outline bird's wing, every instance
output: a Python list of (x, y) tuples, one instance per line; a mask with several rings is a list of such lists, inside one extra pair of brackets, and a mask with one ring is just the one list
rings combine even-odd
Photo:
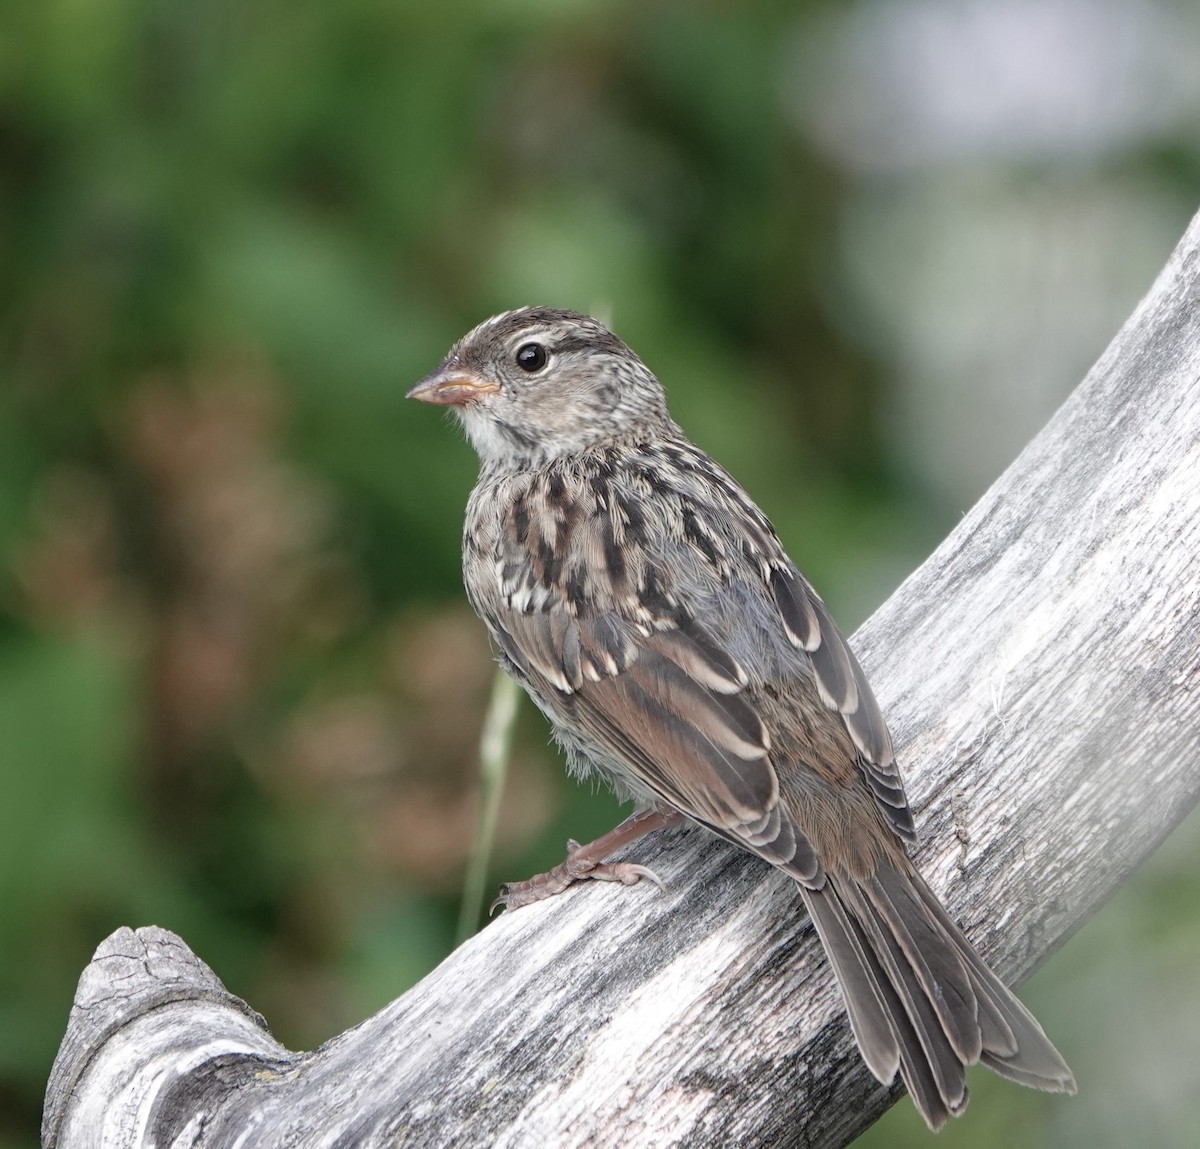
[(915, 841), (915, 828), (896, 761), (888, 728), (860, 665), (815, 590), (789, 561), (770, 564), (769, 586), (790, 643), (806, 655), (814, 674), (819, 695), (825, 706), (839, 714), (859, 753), (859, 766), (891, 828), (904, 840)]
[(693, 618), (664, 621), (657, 629), (634, 624), (612, 610), (581, 620), (558, 608), (528, 613), (506, 612), (504, 619), (488, 618), (506, 655), (543, 696), (552, 692), (557, 707), (652, 792), (690, 816), (763, 857), (806, 884), (819, 888), (825, 878), (814, 849), (779, 800), (779, 782), (770, 758), (770, 734), (746, 694), (747, 676), (741, 666)]

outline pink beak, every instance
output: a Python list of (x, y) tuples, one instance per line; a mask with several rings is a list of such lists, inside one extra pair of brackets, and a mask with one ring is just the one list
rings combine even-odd
[(450, 406), (463, 406), (485, 394), (498, 392), (501, 388), (497, 384), (456, 368), (440, 368), (420, 381), (407, 393), (406, 397), (437, 405)]

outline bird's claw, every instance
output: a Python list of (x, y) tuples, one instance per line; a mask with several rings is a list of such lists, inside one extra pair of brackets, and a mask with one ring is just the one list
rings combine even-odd
[(500, 907), (510, 911), (559, 894), (577, 882), (588, 879), (618, 882), (626, 886), (634, 885), (644, 879), (654, 883), (663, 894), (667, 892), (667, 886), (654, 871), (643, 865), (625, 862), (605, 863), (578, 857), (584, 848), (572, 838), (567, 844), (567, 858), (553, 869), (524, 881), (502, 884), (499, 894), (489, 907), (489, 918)]
[(644, 878), (657, 886), (661, 893), (667, 893), (667, 887), (660, 877), (651, 869), (642, 865), (630, 863), (613, 863), (598, 865), (584, 876), (593, 879), (618, 882), (627, 886), (636, 884)]

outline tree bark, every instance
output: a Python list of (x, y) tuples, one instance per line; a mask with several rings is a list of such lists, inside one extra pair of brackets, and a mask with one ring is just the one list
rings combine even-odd
[[(495, 921), (383, 1012), (311, 1053), (291, 1053), (273, 1041), (260, 1017), (228, 992), (181, 940), (162, 929), (121, 930), (105, 941), (84, 973), (47, 1093), (43, 1135), (46, 1146), (468, 1146), (842, 1146), (899, 1095), (875, 1083), (856, 1053), (828, 965), (789, 880), (737, 850), (695, 831), (648, 839), (633, 851), (667, 881), (669, 893), (592, 884)], [(853, 642), (892, 726), (922, 838), (919, 867), (1001, 976), (1018, 982), (1097, 909), (1199, 799), (1200, 786), (1200, 215), (1149, 294), (1080, 387), (936, 552), (855, 635)]]

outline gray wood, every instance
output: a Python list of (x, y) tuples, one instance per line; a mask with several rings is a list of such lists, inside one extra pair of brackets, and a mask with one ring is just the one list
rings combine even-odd
[[(826, 962), (789, 882), (757, 861), (693, 831), (635, 848), (668, 881), (669, 893), (594, 884), (496, 921), (381, 1013), (308, 1055), (286, 1052), (176, 936), (155, 928), (114, 933), (85, 971), (47, 1094), (44, 1143), (66, 1149), (103, 1145), (610, 1146), (844, 1145), (895, 1097), (872, 1080), (855, 1053)], [(988, 960), (1007, 978), (1018, 981), (1095, 911), (1197, 801), (1200, 788), (1200, 215), (1145, 300), (1069, 401), (934, 554), (859, 631), (853, 640), (892, 724), (922, 837), (920, 866)]]

